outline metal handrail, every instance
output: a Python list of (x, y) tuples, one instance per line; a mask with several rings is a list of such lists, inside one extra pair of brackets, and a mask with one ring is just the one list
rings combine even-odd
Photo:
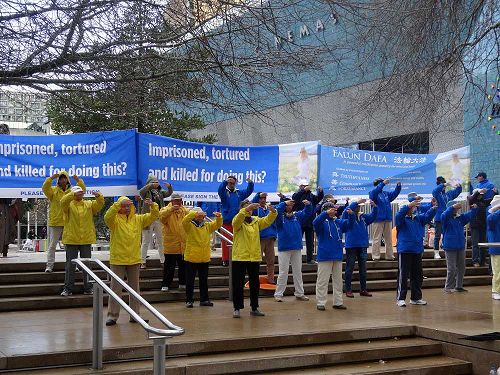
[[(81, 258), (72, 260), (73, 263), (78, 264), (85, 273), (95, 281), (93, 286), (94, 296), (93, 353), (93, 368), (98, 370), (102, 369), (102, 352), (103, 346), (102, 341), (103, 315), (102, 311), (103, 307), (103, 291), (107, 291), (109, 298), (113, 298), (125, 311), (149, 333), (157, 335), (148, 337), (154, 341), (154, 375), (164, 374), (165, 368), (165, 345), (167, 337), (178, 336), (184, 334), (184, 329), (172, 323), (126, 283), (101, 261), (95, 258)], [(135, 298), (162, 323), (169, 328), (168, 330), (152, 327), (126, 303), (83, 262), (94, 262), (123, 288), (128, 292), (131, 297)]]

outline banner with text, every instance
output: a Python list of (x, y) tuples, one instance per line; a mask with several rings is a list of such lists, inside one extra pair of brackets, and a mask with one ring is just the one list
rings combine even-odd
[(0, 135), (0, 197), (17, 198), (23, 198), (44, 197), (41, 188), (45, 179), (63, 170), (67, 171), (70, 176), (71, 184), (76, 184), (71, 177), (75, 175), (83, 179), (87, 189), (87, 195), (97, 190), (107, 196), (124, 194), (129, 196), (137, 193), (137, 174), (135, 136), (135, 130), (119, 131), (102, 132), (68, 135), (44, 136), (22, 136)]
[(279, 149), (278, 145), (268, 146), (229, 146), (205, 144), (185, 141), (154, 135), (138, 133), (138, 187), (144, 186), (148, 175), (153, 174), (162, 182), (168, 182), (172, 184), (175, 191), (181, 193), (186, 200), (215, 201), (219, 200), (217, 189), (220, 183), (230, 175), (236, 175), (240, 189), (246, 188), (246, 178), (251, 179), (255, 184), (255, 191), (276, 192), (278, 184), (279, 164)]
[(442, 176), (453, 185), (462, 184), (464, 188), (463, 194), (467, 193), (470, 165), (470, 155), (469, 146), (439, 154), (411, 154), (376, 152), (328, 146), (320, 146), (319, 185), (325, 188), (325, 192), (330, 193), (340, 198), (362, 196), (366, 197), (373, 188), (373, 181), (378, 177), (391, 179), (391, 184), (388, 189), (394, 188), (397, 181), (402, 182), (402, 189), (398, 199), (406, 199), (408, 193), (415, 192), (426, 198), (430, 198), (432, 191), (436, 186), (436, 176)]

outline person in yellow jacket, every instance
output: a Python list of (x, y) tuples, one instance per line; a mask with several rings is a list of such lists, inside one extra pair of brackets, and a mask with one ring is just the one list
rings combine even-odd
[[(72, 295), (74, 286), (75, 264), (71, 261), (79, 256), (83, 258), (91, 258), (91, 244), (96, 243), (96, 233), (93, 218), (104, 206), (104, 196), (99, 192), (94, 192), (95, 199), (89, 200), (84, 200), (84, 190), (79, 186), (74, 186), (69, 193), (62, 197), (60, 201), (64, 219), (64, 229), (62, 239), (65, 246), (66, 254), (65, 281), (64, 289), (60, 295), (65, 296)], [(89, 282), (86, 274), (84, 274), (84, 294), (92, 294), (92, 288)]]
[(209, 300), (208, 291), (208, 271), (210, 259), (211, 249), (210, 245), (212, 232), (220, 228), (223, 225), (221, 213), (214, 211), (215, 221), (209, 222), (204, 222), (207, 215), (200, 207), (195, 207), (182, 219), (182, 225), (186, 234), (186, 241), (184, 255), (186, 278), (186, 308), (192, 308), (194, 300), (193, 296), (196, 273), (198, 273), (200, 294), (200, 306), (213, 306), (213, 303)]
[(233, 219), (232, 224), (234, 232), (234, 237), (232, 251), (232, 275), (234, 318), (240, 318), (240, 310), (244, 308), (244, 294), (243, 294), (245, 275), (247, 272), (250, 286), (250, 304), (252, 309), (249, 315), (256, 316), (265, 316), (258, 308), (259, 285), (259, 267), (262, 260), (260, 241), (260, 231), (268, 227), (273, 223), (277, 216), (276, 208), (270, 206), (268, 215), (262, 217), (252, 216), (252, 212), (259, 207), (258, 203), (251, 204), (247, 199), (240, 203), (240, 210)]
[[(42, 191), (49, 201), (48, 239), (47, 262), (45, 272), (50, 274), (53, 270), (55, 259), (55, 253), (57, 244), (61, 239), (64, 227), (64, 223), (63, 214), (60, 201), (62, 197), (70, 192), (71, 186), (69, 176), (64, 170), (47, 178), (42, 185)], [(79, 185), (85, 193), (86, 188), (83, 180), (74, 175), (73, 177), (78, 187)], [(53, 181), (57, 179), (57, 182), (55, 186), (52, 185)]]
[(182, 196), (176, 192), (171, 195), (171, 202), (165, 207), (160, 210), (160, 221), (162, 224), (163, 250), (165, 255), (163, 278), (161, 290), (165, 292), (171, 288), (171, 284), (173, 280), (176, 264), (178, 268), (178, 273), (179, 289), (186, 289), (185, 272), (185, 264), (183, 258), (186, 236), (182, 223), (182, 219), (188, 214), (188, 209), (183, 206)]
[[(145, 199), (142, 204), (149, 207), (148, 213), (142, 214), (136, 214), (134, 204), (129, 198), (122, 196), (108, 209), (104, 217), (104, 221), (110, 230), (110, 268), (116, 275), (122, 279), (126, 276), (128, 285), (139, 294), (140, 290), (139, 284), (140, 266), (142, 260), (141, 251), (141, 240), (142, 230), (146, 227), (159, 218), (159, 209), (157, 203), (153, 203), (151, 199)], [(106, 325), (109, 326), (115, 325), (119, 317), (120, 309), (120, 304), (110, 297), (108, 305), (108, 309)], [(138, 315), (140, 311), (140, 304), (136, 298), (129, 297), (129, 305)], [(112, 278), (111, 283), (111, 288), (120, 298), (122, 294), (122, 286)], [(129, 322), (136, 322), (132, 317)]]

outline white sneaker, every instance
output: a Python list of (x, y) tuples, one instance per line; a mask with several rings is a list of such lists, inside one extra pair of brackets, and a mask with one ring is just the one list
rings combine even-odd
[(179, 285), (179, 289), (181, 290), (185, 290), (186, 289), (186, 285), (180, 284)]
[(53, 271), (54, 270), (50, 267), (46, 267), (45, 271), (43, 272), (48, 273), (52, 273)]
[(72, 294), (72, 292), (65, 289), (61, 292), (61, 294), (60, 295), (65, 297), (73, 295)]
[(434, 251), (434, 259), (441, 259), (441, 257), (439, 253), (439, 251)]
[(410, 300), (410, 303), (414, 305), (425, 305), (428, 303), (424, 300), (420, 299), (421, 300)]
[(296, 300), (303, 301), (309, 301), (309, 298), (307, 296), (303, 295), (301, 296), (296, 296)]
[(275, 296), (274, 298), (275, 302), (283, 302), (283, 297), (281, 296)]
[(164, 292), (168, 292), (169, 290), (169, 288), (167, 287), (161, 287), (161, 291)]
[(500, 293), (492, 293), (492, 299), (496, 300), (500, 300)]
[(406, 307), (406, 302), (403, 300), (398, 300), (397, 302), (397, 306), (400, 307)]

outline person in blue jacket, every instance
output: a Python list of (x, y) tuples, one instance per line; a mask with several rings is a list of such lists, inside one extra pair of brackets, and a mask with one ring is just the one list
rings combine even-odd
[[(416, 207), (416, 212), (419, 214), (427, 212), (428, 210), (432, 208), (433, 204), (433, 202), (422, 202), (423, 198), (416, 193), (412, 192), (408, 194), (408, 202), (410, 203), (413, 201), (417, 200), (421, 203)], [(427, 224), (423, 229), (422, 238), (423, 238), (424, 248), (426, 248), (426, 230), (428, 226)], [(435, 201), (435, 199), (432, 200)]]
[(347, 232), (354, 224), (354, 214), (351, 209), (347, 208), (348, 219), (337, 219), (336, 216), (337, 207), (332, 203), (324, 203), (322, 213), (314, 219), (313, 224), (318, 240), (317, 256), (318, 268), (316, 286), (316, 298), (318, 310), (324, 311), (327, 300), (328, 287), (330, 276), (332, 277), (333, 295), (333, 309), (347, 309), (343, 304), (342, 280), (343, 238), (343, 233)]
[[(266, 266), (267, 282), (270, 284), (275, 284), (274, 276), (275, 262), (275, 241), (277, 237), (277, 231), (276, 222), (273, 222), (270, 226), (260, 231), (260, 242), (261, 250)], [(253, 198), (251, 203), (258, 203), (259, 207), (251, 214), (258, 217), (266, 217), (270, 211), (267, 205), (267, 193), (263, 192), (257, 192)]]
[[(252, 193), (254, 188), (254, 184), (249, 177), (246, 179), (247, 183), (247, 188), (241, 191), (236, 188), (237, 180), (235, 176), (232, 175), (227, 177), (227, 179), (221, 183), (218, 189), (218, 194), (220, 198), (221, 202), (223, 221), (223, 228), (233, 233), (232, 221), (234, 217), (239, 211), (240, 203), (250, 196)], [(223, 266), (228, 266), (229, 262), (229, 250), (230, 246), (226, 241), (222, 240), (222, 262)]]
[[(369, 243), (368, 225), (373, 223), (378, 213), (378, 209), (374, 202), (371, 202), (373, 209), (370, 214), (360, 213), (361, 206), (365, 204), (366, 199), (360, 199), (350, 204), (349, 207), (354, 213), (354, 222), (352, 226), (346, 233), (345, 237), (346, 259), (345, 277), (344, 277), (346, 297), (350, 298), (354, 298), (352, 291), (351, 281), (356, 259), (358, 263), (360, 286), (360, 296), (372, 297), (372, 294), (367, 291), (366, 278), (366, 270), (367, 250)], [(348, 219), (347, 211), (345, 209), (341, 219)]]
[[(496, 195), (492, 200), (490, 208), (488, 209), (487, 224), (487, 238), (490, 243), (500, 243), (500, 195)], [(500, 247), (490, 247), (489, 250), (491, 264), (493, 273), (492, 284), (492, 299), (500, 301)]]
[(434, 246), (434, 259), (441, 259), (439, 252), (442, 233), (442, 228), (441, 217), (442, 213), (446, 210), (448, 202), (453, 200), (459, 196), (462, 191), (462, 187), (459, 183), (456, 188), (446, 192), (445, 190), (447, 186), (452, 186), (446, 182), (445, 177), (439, 176), (436, 180), (437, 187), (432, 191), (432, 195), (436, 200), (437, 204), (437, 208), (435, 213), (434, 222), (435, 229)]
[[(311, 190), (312, 188), (308, 180), (302, 180), (299, 186), (299, 190), (292, 195), (292, 199), (295, 203), (294, 210), (297, 211), (304, 209), (304, 205), (302, 202), (305, 200), (309, 201), (314, 206), (324, 199), (324, 192), (322, 188), (318, 186), (317, 189), (317, 194), (313, 194)], [(312, 222), (314, 218), (314, 215), (311, 215), (302, 225), (302, 231), (304, 235), (306, 244), (306, 260), (308, 264), (314, 263), (313, 255), (314, 249), (314, 232)]]
[(447, 267), (447, 275), (444, 290), (446, 293), (459, 292), (466, 292), (467, 290), (463, 288), (463, 282), (465, 271), (465, 243), (464, 226), (468, 224), (477, 212), (477, 205), (471, 206), (471, 210), (464, 214), (460, 215), (461, 204), (450, 200), (447, 208), (441, 216), (441, 220), (443, 232), (443, 247), (445, 252)]
[(304, 301), (310, 300), (304, 293), (302, 274), (301, 268), (302, 266), (302, 223), (309, 219), (313, 212), (313, 205), (308, 201), (304, 201), (304, 209), (297, 212), (293, 212), (295, 202), (286, 197), (286, 201), (280, 203), (276, 208), (278, 215), (274, 223), (276, 224), (278, 236), (278, 253), (279, 273), (277, 281), (277, 287), (274, 296), (275, 302), (283, 302), (283, 294), (286, 288), (288, 278), (290, 263), (292, 268), (293, 281), (295, 290), (294, 294), (297, 300)]
[(385, 260), (394, 260), (394, 254), (392, 240), (392, 213), (391, 202), (397, 198), (401, 190), (401, 183), (397, 182), (396, 187), (393, 191), (389, 192), (382, 189), (391, 182), (387, 179), (377, 178), (373, 183), (375, 188), (369, 192), (369, 198), (375, 203), (378, 208), (378, 212), (374, 222), (372, 225), (374, 230), (373, 236), (372, 253), (372, 260), (380, 260), (380, 249), (382, 236), (383, 234), (385, 245)]
[(402, 206), (396, 215), (397, 241), (398, 263), (397, 304), (400, 307), (406, 307), (407, 281), (410, 277), (411, 291), (411, 298), (410, 303), (416, 305), (427, 305), (426, 301), (422, 299), (422, 293), (421, 288), (423, 279), (422, 268), (422, 254), (424, 250), (422, 238), (423, 227), (430, 222), (435, 214), (436, 206), (434, 206), (425, 213), (417, 214), (415, 209), (421, 204), (417, 199), (412, 202)]

